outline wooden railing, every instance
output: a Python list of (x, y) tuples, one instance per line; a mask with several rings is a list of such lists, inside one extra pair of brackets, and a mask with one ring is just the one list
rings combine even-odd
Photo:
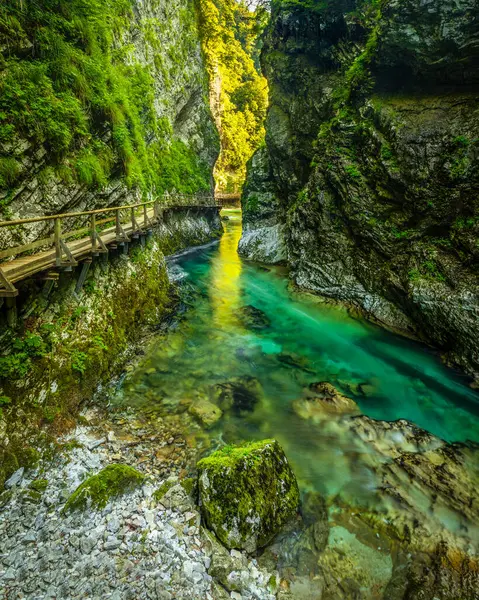
[(12, 298), (19, 295), (14, 283), (53, 268), (70, 270), (79, 263), (77, 259), (106, 253), (119, 245), (126, 246), (132, 239), (137, 239), (151, 231), (152, 226), (160, 221), (164, 211), (180, 208), (214, 207), (218, 205), (213, 196), (194, 196), (174, 195), (134, 204), (104, 208), (93, 210), (5, 221), (0, 221), (0, 241), (2, 228), (21, 228), (34, 224), (46, 224), (49, 235), (29, 243), (18, 245), (8, 244), (7, 248), (0, 250), (0, 269), (0, 298)]
[(216, 202), (221, 206), (234, 205), (239, 205), (241, 200), (241, 193), (220, 193), (218, 191), (215, 195)]

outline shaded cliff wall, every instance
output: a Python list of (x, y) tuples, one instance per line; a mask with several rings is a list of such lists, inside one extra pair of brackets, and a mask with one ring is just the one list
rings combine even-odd
[(275, 2), (261, 62), (270, 85), (271, 105), (267, 121), (267, 144), (252, 160), (243, 200), (245, 229), (239, 250), (249, 258), (268, 261), (287, 260), (296, 283), (326, 296), (354, 304), (378, 323), (418, 336), (446, 352), (449, 360), (475, 375), (479, 372), (479, 287), (478, 283), (479, 231), (479, 83), (478, 4), (476, 0), (384, 1), (372, 3), (346, 0), (339, 3)]
[(207, 243), (221, 235), (222, 229), (218, 208), (165, 211), (164, 221), (155, 227), (145, 246), (137, 242), (127, 255), (112, 251), (106, 261), (100, 258), (94, 261), (81, 292), (74, 292), (79, 273), (63, 273), (54, 287), (34, 281), (22, 283), (18, 303), (21, 317), (17, 331), (3, 327), (0, 319), (0, 469), (0, 489), (5, 478), (20, 466), (32, 464), (55, 440), (57, 436), (75, 423), (79, 407), (110, 384), (112, 377), (120, 374), (126, 362), (140, 347), (146, 333), (159, 329), (174, 312), (176, 305), (176, 293), (168, 278), (165, 256), (195, 245)]

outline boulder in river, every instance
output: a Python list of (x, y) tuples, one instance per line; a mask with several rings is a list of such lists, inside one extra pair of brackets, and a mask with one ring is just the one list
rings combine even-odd
[(249, 329), (257, 330), (261, 330), (270, 327), (271, 323), (270, 319), (264, 312), (257, 308), (251, 305), (246, 305), (248, 306), (241, 307), (239, 311), (241, 320), (244, 326)]
[(189, 409), (190, 414), (196, 417), (203, 426), (208, 429), (212, 427), (222, 416), (222, 410), (217, 406), (208, 400), (203, 398), (200, 398), (191, 405)]
[(215, 398), (223, 411), (232, 410), (237, 413), (246, 412), (250, 412), (254, 410), (256, 404), (260, 401), (263, 396), (263, 390), (261, 384), (256, 378), (249, 376), (244, 376), (233, 379), (215, 386), (214, 393)]
[(339, 392), (334, 386), (327, 382), (320, 382), (311, 384), (303, 397), (297, 400), (293, 404), (293, 409), (302, 419), (311, 419), (320, 418), (327, 414), (341, 415), (346, 414), (356, 414), (360, 413), (359, 407), (353, 400)]
[(281, 528), (285, 524), (297, 513), (299, 506), (299, 491), (296, 478), (280, 445), (276, 440), (266, 440), (237, 447), (229, 446), (222, 448), (198, 463), (198, 476), (201, 511), (206, 524), (228, 548), (243, 549), (251, 553), (268, 544)]

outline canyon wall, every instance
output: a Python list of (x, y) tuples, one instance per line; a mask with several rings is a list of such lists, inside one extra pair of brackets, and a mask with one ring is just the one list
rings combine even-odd
[[(132, 0), (82, 3), (75, 2), (48, 2), (41, 8), (29, 3), (7, 3), (0, 11), (0, 207), (0, 219), (15, 219), (127, 204), (167, 192), (192, 193), (211, 193), (213, 189), (212, 171), (219, 152), (219, 139), (209, 107), (208, 77), (201, 48), (197, 9), (194, 0)], [(49, 222), (26, 227), (0, 229), (0, 249), (12, 244), (26, 243), (51, 233)]]
[[(0, 8), (0, 221), (130, 204), (166, 193), (211, 194), (213, 190), (213, 168), (219, 153), (219, 139), (209, 107), (208, 77), (202, 53), (196, 3), (192, 0), (47, 0), (43, 2), (5, 2)], [(17, 327), (8, 327), (4, 301), (0, 298), (0, 483), (20, 466), (34, 464), (42, 452), (75, 422), (79, 407), (119, 373), (149, 328), (158, 329), (175, 306), (175, 292), (169, 282), (165, 255), (218, 238), (222, 231), (218, 208), (169, 210), (144, 243), (133, 242), (127, 255), (113, 249), (107, 257), (95, 258), (82, 288), (76, 288), (82, 265), (70, 272), (61, 272), (58, 282), (30, 280), (19, 283)], [(0, 228), (0, 250), (48, 236), (51, 232), (51, 222)], [(89, 224), (88, 220), (68, 223), (73, 229)]]
[(262, 62), (270, 87), (270, 106), (267, 122), (266, 144), (251, 161), (243, 201), (245, 228), (239, 251), (247, 258), (268, 262), (288, 262), (295, 283), (325, 296), (349, 303), (379, 324), (416, 336), (442, 350), (449, 361), (477, 377), (479, 370), (479, 286), (478, 282), (479, 234), (479, 6), (477, 0), (387, 0), (375, 3), (346, 0), (334, 3), (304, 2), (274, 2), (271, 23), (266, 33)]

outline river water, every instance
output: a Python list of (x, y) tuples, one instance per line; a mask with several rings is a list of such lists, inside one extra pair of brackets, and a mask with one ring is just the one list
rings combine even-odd
[(123, 383), (116, 400), (120, 405), (166, 414), (187, 414), (188, 405), (199, 398), (211, 398), (215, 385), (254, 379), (254, 390), (260, 390), (261, 401), (242, 410), (228, 411), (212, 428), (205, 430), (189, 415), (185, 422), (201, 454), (227, 443), (274, 437), (282, 444), (298, 477), (302, 491), (314, 490), (332, 499), (338, 494), (368, 503), (378, 483), (375, 473), (358, 460), (358, 445), (351, 435), (326, 423), (302, 419), (293, 409), (293, 403), (310, 383), (327, 381), (356, 402), (362, 413), (375, 419), (390, 421), (406, 419), (446, 441), (479, 441), (479, 395), (469, 387), (467, 380), (444, 366), (437, 355), (427, 348), (349, 315), (346, 309), (321, 302), (318, 298), (291, 290), (285, 269), (259, 266), (242, 260), (236, 251), (241, 232), (240, 212), (230, 212), (225, 234), (219, 242), (171, 259), (169, 266), (172, 277), (178, 281), (184, 309), (178, 319), (150, 345), (145, 356)]

